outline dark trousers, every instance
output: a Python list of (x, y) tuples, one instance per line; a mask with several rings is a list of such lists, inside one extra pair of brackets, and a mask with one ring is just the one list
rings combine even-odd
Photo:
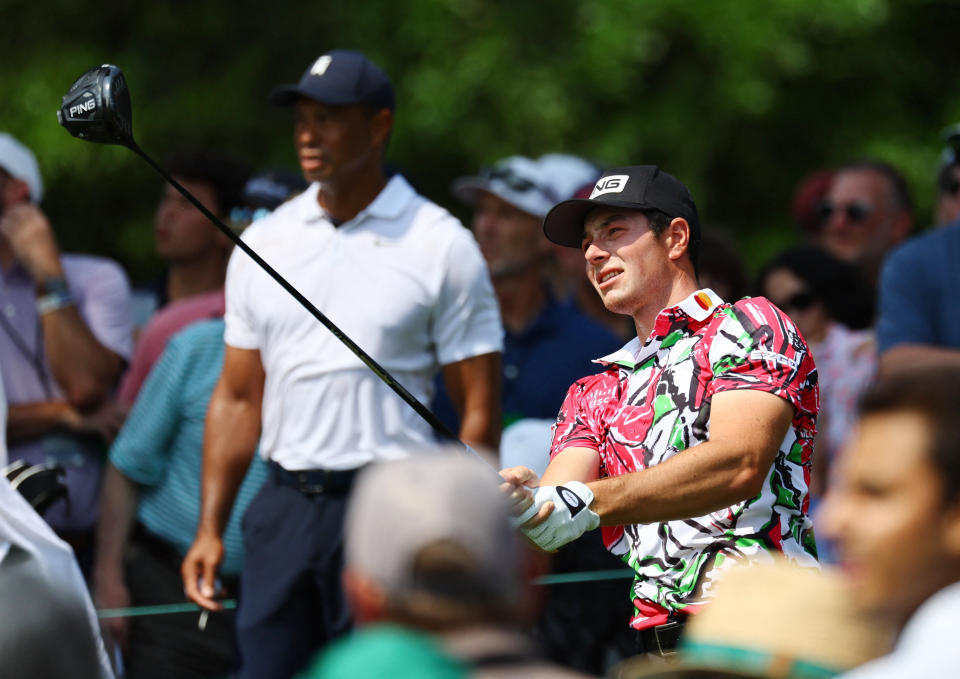
[[(131, 618), (129, 646), (124, 656), (128, 679), (153, 679), (219, 677), (225, 676), (235, 664), (234, 619), (233, 610), (209, 614), (204, 630), (199, 630), (199, 612), (144, 616)], [(139, 533), (132, 538), (126, 559), (126, 580), (133, 606), (161, 605), (184, 600), (183, 585), (180, 573), (180, 557), (175, 549)]]
[(292, 487), (281, 485), (271, 475), (248, 507), (243, 522), (245, 558), (237, 618), (237, 634), (241, 663), (237, 677), (241, 679), (288, 679), (304, 666), (326, 642), (350, 630), (350, 619), (341, 583), (343, 559), (343, 522), (347, 492), (309, 494)]

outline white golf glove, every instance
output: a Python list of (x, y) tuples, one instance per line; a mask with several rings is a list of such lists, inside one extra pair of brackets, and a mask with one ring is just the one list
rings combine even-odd
[(588, 508), (594, 497), (593, 492), (583, 483), (576, 481), (568, 481), (564, 485), (552, 486), (540, 486), (534, 496), (534, 507), (539, 508), (549, 501), (553, 502), (554, 509), (544, 522), (532, 528), (521, 528), (528, 538), (544, 550), (553, 551), (579, 537), (586, 532), (599, 527), (600, 516)]

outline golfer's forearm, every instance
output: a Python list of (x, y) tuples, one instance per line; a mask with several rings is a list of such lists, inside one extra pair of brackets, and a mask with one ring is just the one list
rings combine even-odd
[(255, 406), (249, 402), (218, 396), (216, 390), (209, 406), (205, 423), (203, 463), (202, 499), (199, 529), (221, 535), (227, 522), (238, 490), (243, 481), (255, 451), (260, 432), (260, 416), (259, 403)]
[(563, 450), (551, 460), (541, 479), (541, 485), (561, 485), (565, 482), (572, 481), (588, 482), (597, 479), (599, 475), (600, 460), (598, 451), (586, 448), (572, 447)]
[(693, 447), (657, 465), (641, 471), (597, 480), (588, 484), (596, 496), (590, 508), (600, 516), (601, 525), (619, 525), (637, 523), (647, 523), (695, 517), (725, 508), (758, 494), (769, 467), (752, 463), (752, 458), (739, 453), (736, 447), (707, 441)]

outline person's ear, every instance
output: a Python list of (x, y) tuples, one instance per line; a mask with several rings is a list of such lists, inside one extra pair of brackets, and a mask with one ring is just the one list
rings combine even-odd
[(893, 240), (893, 244), (899, 243), (908, 237), (913, 227), (913, 220), (910, 214), (902, 209), (894, 219), (892, 232)]
[(362, 574), (346, 566), (342, 574), (342, 580), (345, 594), (350, 605), (354, 620), (359, 624), (367, 624), (385, 620), (387, 607), (387, 599), (384, 590), (369, 578)]
[(394, 118), (393, 111), (388, 108), (383, 108), (373, 113), (371, 120), (371, 139), (378, 145), (385, 146), (392, 130)]
[(663, 241), (666, 247), (667, 255), (671, 260), (675, 261), (681, 258), (688, 250), (690, 242), (690, 226), (684, 218), (678, 217), (673, 219), (667, 227), (663, 234)]
[(960, 499), (953, 502), (947, 510), (943, 513), (944, 544), (948, 552), (956, 561), (960, 562)]

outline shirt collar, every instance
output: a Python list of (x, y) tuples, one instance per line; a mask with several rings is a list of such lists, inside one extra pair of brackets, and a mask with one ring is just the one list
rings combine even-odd
[[(359, 222), (366, 216), (387, 220), (395, 218), (401, 214), (415, 194), (414, 190), (402, 175), (394, 174), (373, 201), (362, 210), (351, 220), (344, 224), (351, 224)], [(303, 193), (299, 209), (301, 219), (305, 222), (311, 222), (328, 219), (328, 215), (320, 205), (318, 201), (319, 183), (315, 182)]]
[(637, 336), (620, 349), (613, 353), (593, 361), (600, 364), (610, 365), (614, 364), (633, 369), (640, 361), (641, 355), (651, 339), (663, 334), (663, 329), (667, 327), (680, 316), (685, 316), (698, 323), (702, 322), (711, 316), (718, 306), (724, 303), (721, 297), (709, 288), (705, 288), (696, 291), (674, 306), (664, 308), (658, 315), (654, 324), (654, 329), (647, 341), (643, 341)]

